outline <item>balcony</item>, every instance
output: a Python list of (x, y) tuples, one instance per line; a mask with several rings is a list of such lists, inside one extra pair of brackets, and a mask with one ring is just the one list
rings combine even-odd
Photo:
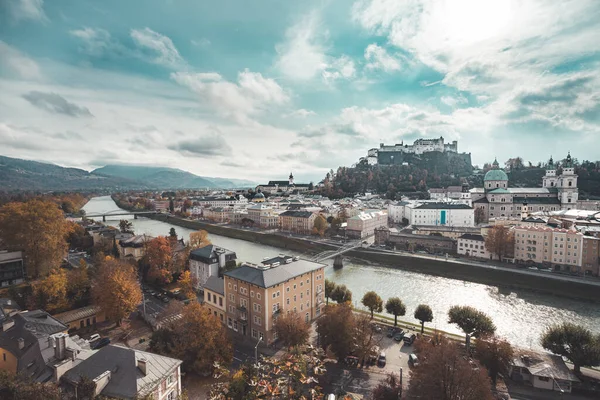
[(244, 312), (245, 313), (241, 313), (238, 315), (238, 319), (241, 321), (247, 321), (248, 319), (248, 317), (246, 313)]
[(240, 312), (244, 312), (244, 314), (247, 310), (247, 308), (246, 307), (242, 305), (238, 305), (237, 308)]
[(281, 313), (281, 309), (279, 308), (275, 310), (274, 310), (272, 314), (274, 317), (279, 315)]
[(321, 288), (322, 289), (317, 288), (315, 293), (317, 294), (315, 295), (318, 295), (322, 293), (323, 293), (323, 289)]

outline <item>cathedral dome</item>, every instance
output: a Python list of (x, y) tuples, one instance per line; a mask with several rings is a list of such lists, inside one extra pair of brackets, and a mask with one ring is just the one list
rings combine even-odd
[(484, 177), (484, 181), (508, 181), (508, 177), (506, 173), (503, 170), (499, 169), (492, 169), (487, 172)]

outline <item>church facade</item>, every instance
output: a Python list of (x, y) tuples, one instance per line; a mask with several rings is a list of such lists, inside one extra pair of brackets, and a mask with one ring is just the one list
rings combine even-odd
[(475, 188), (470, 190), (471, 201), (477, 216), (478, 212), (485, 221), (491, 218), (519, 218), (527, 213), (543, 211), (554, 211), (575, 209), (578, 201), (577, 177), (570, 153), (562, 166), (562, 173), (557, 175), (557, 167), (551, 158), (546, 168), (546, 172), (542, 182), (542, 187), (530, 188), (514, 188), (508, 187), (508, 176), (499, 166), (496, 159), (493, 164), (493, 168), (484, 175), (484, 188)]
[(259, 185), (254, 189), (258, 192), (266, 192), (272, 194), (291, 192), (296, 191), (300, 193), (310, 191), (310, 184), (299, 184), (294, 182), (294, 178), (291, 172), (287, 181), (269, 181), (268, 184)]

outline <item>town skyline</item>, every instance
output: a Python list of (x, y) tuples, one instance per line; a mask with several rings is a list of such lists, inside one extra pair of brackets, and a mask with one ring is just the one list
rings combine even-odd
[(143, 3), (108, 1), (103, 4), (9, 0), (0, 7), (0, 143), (3, 155), (90, 170), (108, 164), (152, 165), (177, 168), (204, 176), (236, 177), (260, 181), (293, 171), (300, 181), (318, 181), (330, 169), (354, 164), (371, 147), (443, 136), (447, 141), (458, 140), (460, 152), (472, 152), (474, 165), (519, 156), (535, 164), (552, 156), (563, 158), (568, 150), (580, 160), (596, 158), (594, 143), (600, 133), (597, 66), (599, 45), (595, 36), (600, 7), (591, 0), (557, 4), (541, 2), (435, 2), (412, 1), (395, 5), (379, 0), (312, 2), (273, 5), (268, 2), (250, 5), (235, 1), (209, 6), (190, 1), (155, 1), (146, 14), (137, 12)]

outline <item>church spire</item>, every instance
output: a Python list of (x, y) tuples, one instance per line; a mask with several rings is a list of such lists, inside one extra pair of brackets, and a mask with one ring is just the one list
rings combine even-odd
[(498, 169), (499, 168), (499, 164), (496, 157), (495, 156), (494, 163), (493, 161), (492, 165), (494, 169)]

